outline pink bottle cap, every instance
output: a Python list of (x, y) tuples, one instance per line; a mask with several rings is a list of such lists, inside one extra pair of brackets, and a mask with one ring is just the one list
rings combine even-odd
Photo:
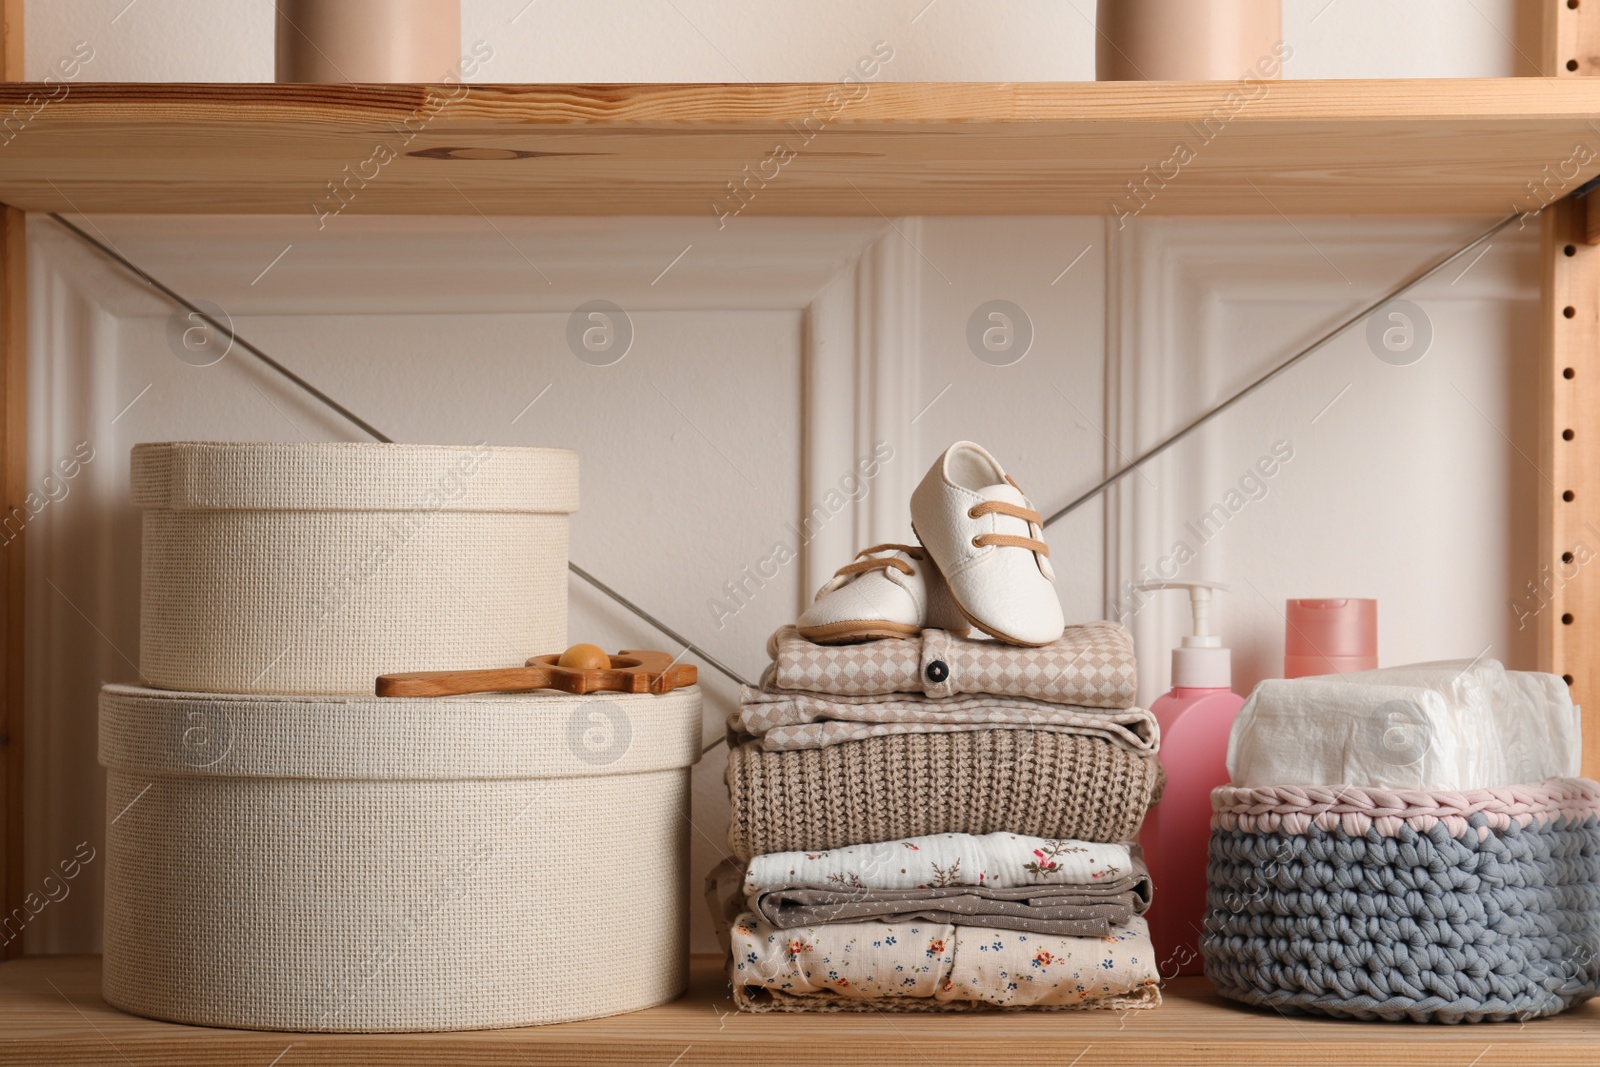
[(1340, 598), (1288, 600), (1286, 605), (1285, 678), (1373, 669), (1377, 666), (1377, 601), (1373, 599)]

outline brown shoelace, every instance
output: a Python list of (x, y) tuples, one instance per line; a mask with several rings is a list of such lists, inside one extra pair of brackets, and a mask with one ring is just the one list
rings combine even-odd
[[(968, 516), (975, 519), (988, 514), (1000, 514), (1024, 520), (1032, 526), (1042, 526), (1041, 516), (1035, 511), (1021, 506), (999, 501), (986, 501), (968, 509)], [(1022, 548), (1049, 557), (1049, 546), (1043, 541), (1017, 535), (988, 533), (979, 535), (971, 540), (975, 547), (993, 546)], [(1020, 487), (1007, 475), (1006, 480), (1021, 493)]]
[(889, 556), (878, 558), (865, 558), (880, 552), (891, 551), (900, 551), (919, 561), (925, 559), (924, 550), (919, 546), (913, 546), (891, 543), (885, 543), (862, 550), (855, 555), (856, 562), (850, 563), (836, 571), (835, 577), (854, 575), (876, 570), (897, 569), (908, 575), (915, 575), (915, 570), (903, 560)]

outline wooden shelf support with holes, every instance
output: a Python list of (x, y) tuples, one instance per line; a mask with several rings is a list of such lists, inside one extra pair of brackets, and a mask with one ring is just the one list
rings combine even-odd
[(1568, 199), (1547, 210), (1543, 219), (1542, 358), (1533, 372), (1540, 377), (1539, 546), (1538, 575), (1519, 594), (1523, 612), (1538, 610), (1532, 622), (1537, 627), (1540, 667), (1567, 678), (1575, 701), (1586, 707), (1584, 733), (1584, 772), (1592, 777), (1600, 767), (1600, 668), (1595, 655), (1600, 646), (1600, 504), (1600, 365), (1594, 356), (1600, 340), (1600, 247), (1586, 242), (1583, 204)]
[[(1541, 358), (1533, 369), (1540, 382), (1538, 476), (1538, 573), (1519, 594), (1525, 609), (1537, 606), (1538, 667), (1566, 677), (1575, 701), (1585, 708), (1583, 773), (1600, 778), (1600, 358), (1600, 244), (1600, 191), (1578, 198), (1568, 197), (1545, 211), (1542, 222)], [(1546, 0), (1543, 70), (1563, 80), (1600, 82), (1600, 35), (1600, 0)]]

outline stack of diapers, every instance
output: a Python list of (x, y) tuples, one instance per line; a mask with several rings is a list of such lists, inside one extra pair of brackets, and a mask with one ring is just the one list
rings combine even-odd
[(1207, 976), (1226, 997), (1278, 1009), (1353, 1018), (1451, 1022), (1534, 1018), (1562, 1011), (1600, 993), (1600, 784), (1579, 777), (1580, 720), (1563, 681), (1553, 675), (1508, 671), (1492, 659), (1424, 664), (1345, 675), (1262, 682), (1234, 720), (1228, 760), (1232, 784), (1214, 791), (1203, 953)]
[(1580, 773), (1580, 716), (1562, 679), (1552, 674), (1508, 671), (1496, 660), (1434, 662), (1339, 675), (1262, 681), (1240, 711), (1230, 738), (1227, 766), (1235, 786), (1364, 784), (1375, 787), (1430, 790), (1494, 788)]
[(730, 860), (708, 882), (708, 897), (725, 935), (736, 1004), (749, 1011), (937, 1011), (1000, 1008), (1148, 1007), (1159, 1003), (1159, 979), (1144, 914), (1150, 903), (1150, 878), (1132, 841), (1160, 791), (1159, 733), (1153, 714), (1134, 705), (1136, 667), (1130, 634), (1114, 622), (1068, 627), (1060, 639), (1042, 647), (1019, 647), (928, 628), (913, 636), (849, 645), (816, 645), (787, 625), (768, 644), (772, 660), (759, 689), (746, 689), (729, 723)]

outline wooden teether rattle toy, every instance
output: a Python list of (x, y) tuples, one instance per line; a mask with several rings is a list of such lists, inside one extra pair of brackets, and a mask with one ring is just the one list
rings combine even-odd
[(540, 689), (557, 689), (580, 695), (595, 692), (660, 693), (697, 682), (697, 668), (693, 665), (676, 663), (667, 653), (656, 651), (622, 651), (611, 657), (594, 645), (578, 644), (561, 653), (530, 657), (525, 667), (476, 670), (410, 672), (383, 675), (376, 679), (375, 694), (381, 697), (431, 697), (490, 692), (516, 692)]

